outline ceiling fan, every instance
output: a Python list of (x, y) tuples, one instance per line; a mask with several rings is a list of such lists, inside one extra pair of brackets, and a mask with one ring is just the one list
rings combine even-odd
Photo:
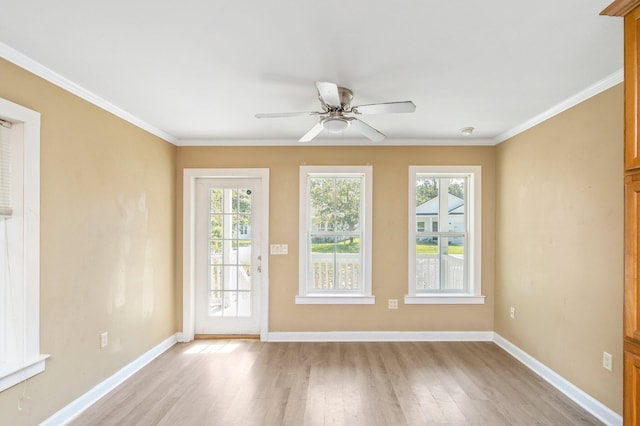
[(275, 118), (318, 115), (318, 123), (301, 138), (299, 142), (309, 142), (325, 130), (331, 133), (340, 133), (350, 126), (374, 142), (379, 142), (384, 139), (385, 135), (352, 115), (394, 113), (407, 113), (415, 111), (415, 104), (411, 101), (381, 103), (355, 106), (350, 105), (353, 95), (351, 90), (330, 82), (315, 82), (323, 112), (262, 113), (254, 115), (258, 118)]

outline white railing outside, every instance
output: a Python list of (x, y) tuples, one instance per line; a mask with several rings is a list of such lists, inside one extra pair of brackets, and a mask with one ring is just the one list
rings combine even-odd
[[(324, 290), (358, 290), (360, 287), (360, 281), (359, 277), (360, 269), (360, 254), (356, 253), (340, 253), (336, 254), (330, 253), (311, 253), (313, 289)], [(334, 256), (336, 256), (335, 261), (334, 265)]]
[(416, 254), (416, 288), (419, 290), (464, 290), (464, 258), (460, 255), (444, 255), (442, 258), (442, 265), (444, 268), (444, 272), (442, 285), (440, 285), (440, 256), (437, 254)]
[[(313, 289), (322, 290), (359, 290), (360, 255), (356, 253), (345, 253), (337, 254), (334, 265), (334, 253), (312, 253), (312, 275)], [(464, 290), (464, 257), (460, 255), (443, 255), (442, 260), (444, 272), (440, 286), (440, 256), (436, 254), (417, 254), (416, 274), (418, 290)]]

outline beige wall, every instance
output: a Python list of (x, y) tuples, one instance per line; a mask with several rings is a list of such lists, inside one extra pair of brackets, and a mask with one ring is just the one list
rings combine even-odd
[[(622, 85), (618, 85), (497, 146), (497, 227), (495, 331), (618, 413), (622, 412), (622, 298), (623, 276), (623, 98)], [(614, 355), (614, 372), (602, 368), (603, 350)], [(509, 306), (516, 307), (516, 319), (509, 319)]]
[[(174, 287), (175, 147), (15, 66), (0, 59), (0, 97), (42, 113), (41, 149), (41, 351), (51, 355), (44, 373), (0, 393), (0, 424), (33, 425), (45, 419), (175, 332)], [(99, 334), (104, 331), (109, 332), (110, 342), (107, 348), (99, 350)], [(30, 399), (19, 402), (24, 392)]]
[[(183, 168), (248, 167), (270, 168), (270, 243), (288, 243), (290, 253), (285, 256), (270, 256), (270, 331), (454, 331), (493, 331), (494, 251), (495, 147), (364, 147), (178, 147), (177, 174), (177, 235), (181, 238), (182, 174)], [(483, 292), (487, 297), (486, 305), (404, 305), (402, 301), (407, 292), (408, 266), (407, 242), (408, 230), (408, 165), (421, 165), (454, 164), (459, 165), (480, 164), (483, 168)], [(376, 297), (376, 305), (296, 305), (294, 299), (298, 292), (298, 194), (299, 168), (301, 164), (314, 165), (360, 165), (371, 164), (373, 168), (373, 293)], [(182, 251), (178, 248), (176, 267), (176, 282), (182, 282)], [(177, 285), (178, 329), (181, 329), (182, 301), (181, 287)], [(399, 310), (387, 310), (387, 301), (390, 297), (400, 301)]]
[[(1, 420), (15, 425), (37, 424), (181, 328), (182, 302), (182, 172), (184, 168), (243, 167), (270, 167), (270, 243), (289, 243), (289, 255), (270, 258), (270, 331), (401, 330), (480, 330), (497, 332), (616, 411), (621, 413), (622, 207), (622, 87), (613, 88), (496, 147), (187, 147), (177, 148), (0, 59), (0, 96), (42, 113), (41, 349), (51, 355), (45, 372), (0, 394)], [(453, 306), (403, 305), (402, 300), (407, 291), (408, 165), (480, 164), (483, 168), (483, 290), (488, 303), (478, 306)], [(377, 304), (358, 306), (294, 305), (298, 287), (298, 172), (301, 165), (370, 164), (374, 167), (373, 290)], [(614, 373), (601, 368), (602, 350), (614, 354)], [(100, 351), (98, 344), (100, 332), (109, 331), (110, 346)], [(385, 301), (392, 297), (401, 301), (398, 311), (388, 311)], [(508, 307), (516, 306), (517, 318), (509, 321)], [(19, 401), (24, 392), (31, 399)]]

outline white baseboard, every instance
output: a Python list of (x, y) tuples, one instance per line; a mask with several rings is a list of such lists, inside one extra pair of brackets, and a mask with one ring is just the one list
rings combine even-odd
[(571, 399), (601, 421), (607, 425), (614, 426), (623, 425), (622, 417), (549, 368), (495, 332), (493, 341), (500, 347)]
[(462, 332), (458, 331), (450, 332), (400, 331), (336, 331), (332, 332), (268, 332), (266, 341), (271, 342), (377, 342), (428, 341), (493, 341), (494, 332), (489, 331), (480, 331)]
[(177, 335), (173, 335), (168, 338), (145, 353), (96, 386), (92, 389), (60, 410), (39, 425), (41, 426), (55, 426), (64, 425), (68, 423), (108, 393), (150, 362), (177, 343)]

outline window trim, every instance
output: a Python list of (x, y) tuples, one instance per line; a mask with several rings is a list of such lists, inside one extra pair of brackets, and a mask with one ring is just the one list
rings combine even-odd
[[(481, 214), (482, 208), (481, 191), (482, 185), (481, 166), (477, 165), (457, 166), (409, 166), (409, 192), (408, 225), (409, 231), (408, 236), (408, 293), (405, 297), (405, 304), (484, 304), (486, 298), (482, 294), (482, 275), (481, 271), (482, 261), (482, 219)], [(415, 201), (416, 193), (415, 182), (418, 174), (433, 174), (434, 177), (443, 175), (456, 176), (468, 176), (468, 195), (470, 202), (466, 204), (467, 212), (467, 229), (468, 239), (467, 243), (468, 259), (468, 290), (464, 293), (434, 293), (430, 294), (418, 293), (416, 289), (415, 265), (416, 261), (416, 210)]]
[[(372, 294), (371, 272), (372, 268), (372, 222), (373, 166), (300, 166), (299, 177), (299, 293), (295, 299), (295, 304), (375, 304), (375, 298)], [(308, 237), (312, 226), (308, 219), (309, 207), (308, 180), (309, 176), (333, 175), (346, 175), (353, 174), (362, 175), (364, 179), (364, 191), (362, 195), (364, 208), (361, 225), (362, 235), (360, 245), (362, 252), (362, 293), (315, 293), (309, 292), (307, 278), (308, 266)]]
[(22, 271), (22, 279), (16, 284), (24, 293), (22, 308), (22, 335), (24, 351), (19, 358), (11, 360), (0, 360), (0, 392), (13, 386), (45, 370), (45, 360), (49, 355), (40, 354), (40, 305), (39, 301), (40, 277), (40, 113), (0, 98), (0, 117), (12, 123), (15, 132), (22, 135), (16, 139), (14, 135), (10, 141), (12, 145), (12, 179), (17, 176), (13, 184), (22, 186), (22, 200), (14, 204), (14, 216), (10, 219), (20, 230), (22, 237), (15, 245), (20, 254), (13, 259), (12, 264), (18, 266)]

